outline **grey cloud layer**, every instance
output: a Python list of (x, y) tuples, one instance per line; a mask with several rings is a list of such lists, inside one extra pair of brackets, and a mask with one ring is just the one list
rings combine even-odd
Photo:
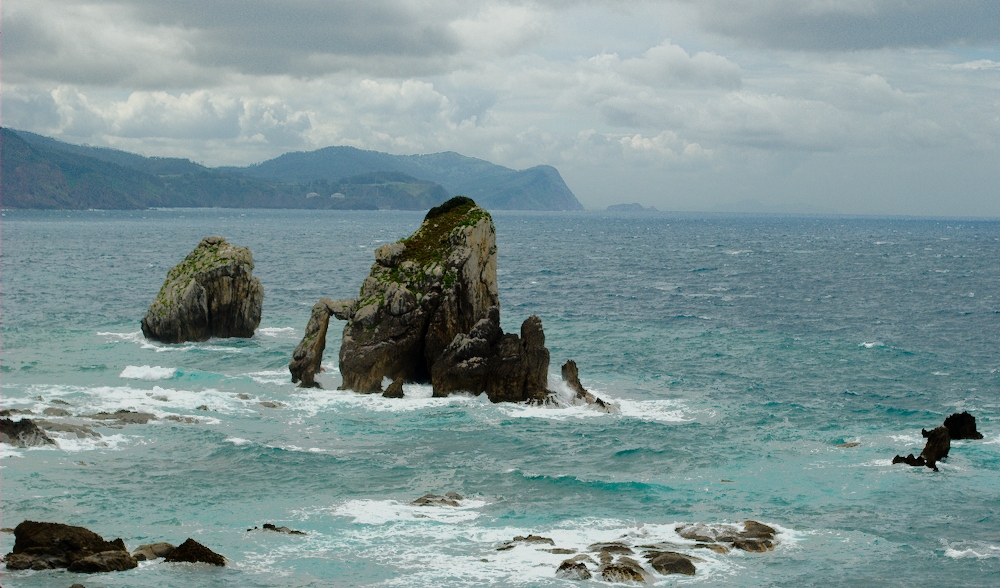
[[(4, 5), (5, 124), (78, 142), (117, 147), (149, 154), (184, 156), (210, 164), (247, 164), (289, 151), (342, 144), (401, 153), (453, 150), (518, 168), (544, 163), (557, 165), (586, 205), (599, 205), (625, 183), (636, 187), (628, 193), (664, 208), (698, 208), (704, 202), (736, 197), (803, 199), (820, 185), (861, 191), (925, 175), (950, 160), (940, 177), (962, 168), (975, 177), (978, 163), (1000, 152), (1000, 62), (967, 58), (947, 49), (855, 50), (867, 43), (821, 30), (804, 52), (749, 49), (773, 33), (768, 47), (786, 47), (837, 17), (883, 22), (941, 7), (939, 1), (797, 0), (670, 2), (458, 2), (419, 0), (381, 0), (374, 2), (196, 2), (21, 0)], [(906, 46), (925, 44), (921, 38), (973, 39), (978, 29), (947, 24), (985, 16), (982, 3), (958, 2), (951, 21), (910, 32)], [(904, 199), (936, 185), (925, 178), (917, 185), (899, 189), (894, 212), (905, 212)], [(690, 27), (699, 20), (708, 29), (747, 41), (734, 46)], [(978, 195), (998, 188), (996, 180), (969, 188)], [(867, 185), (853, 168), (868, 165)], [(851, 204), (869, 212), (870, 197)], [(831, 51), (835, 40), (852, 51)]]
[(693, 5), (706, 29), (758, 46), (782, 49), (829, 50), (863, 50), (893, 47), (939, 47), (957, 44), (979, 44), (992, 45), (1000, 41), (1000, 3), (994, 0), (682, 0)]

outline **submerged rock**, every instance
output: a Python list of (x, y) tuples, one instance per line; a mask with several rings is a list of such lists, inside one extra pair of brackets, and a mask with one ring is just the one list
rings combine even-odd
[(428, 212), (420, 228), (411, 236), (398, 243), (382, 246), (376, 253), (376, 261), (364, 283), (344, 331), (340, 354), (340, 370), (344, 380), (343, 388), (363, 393), (381, 392), (383, 378), (411, 382), (429, 382), (433, 364), (458, 334), (468, 333), (479, 320), (486, 317), (489, 307), (498, 306), (495, 231), (490, 215), (468, 198), (457, 197)]
[(657, 572), (664, 575), (674, 574), (695, 575), (696, 568), (691, 558), (680, 553), (666, 551), (668, 552), (653, 552), (646, 555), (650, 565)]
[(164, 542), (157, 542), (159, 543), (145, 544), (141, 545), (132, 552), (132, 556), (138, 561), (146, 561), (165, 557), (171, 553), (176, 547), (170, 543)]
[(976, 418), (966, 411), (961, 413), (955, 413), (945, 419), (944, 425), (948, 430), (951, 440), (971, 439), (976, 440), (983, 439), (983, 435), (977, 431), (976, 422)]
[(190, 538), (172, 551), (165, 557), (165, 561), (170, 562), (201, 562), (219, 566), (225, 566), (226, 560), (224, 557), (214, 552), (205, 546)]
[(746, 520), (741, 531), (736, 525), (720, 524), (705, 524), (701, 523), (680, 525), (674, 529), (681, 537), (700, 542), (694, 547), (707, 548), (723, 554), (729, 550), (722, 545), (722, 549), (711, 546), (724, 543), (741, 550), (752, 552), (761, 552), (773, 550), (777, 542), (776, 538), (777, 532), (773, 527), (751, 520)]
[(23, 418), (17, 422), (3, 417), (0, 421), (0, 442), (6, 443), (18, 447), (30, 447), (47, 445), (56, 443), (51, 438), (30, 419)]
[[(25, 521), (14, 528), (15, 543), (11, 553), (7, 554), (4, 559), (8, 568), (13, 570), (30, 569), (36, 570), (58, 568), (68, 568), (77, 561), (108, 552), (119, 552), (130, 558), (121, 539), (106, 541), (99, 535), (85, 528), (57, 523)], [(100, 560), (120, 562), (124, 560), (103, 556)], [(99, 562), (95, 560), (84, 566), (100, 566)]]
[(459, 501), (463, 499), (460, 494), (453, 492), (447, 492), (444, 496), (427, 493), (411, 502), (412, 505), (423, 506), (448, 506), (455, 507), (459, 506)]
[(94, 420), (113, 421), (115, 425), (137, 424), (145, 424), (151, 420), (156, 420), (156, 416), (151, 413), (146, 413), (122, 409), (112, 413), (102, 412), (85, 416)]
[(322, 356), (326, 346), (326, 337), (330, 318), (333, 313), (332, 307), (333, 301), (328, 298), (323, 298), (312, 307), (311, 314), (303, 338), (295, 349), (289, 364), (289, 370), (291, 374), (291, 381), (304, 388), (321, 386), (315, 381), (315, 375), (321, 371)]
[(161, 289), (142, 321), (142, 330), (146, 338), (171, 343), (190, 341), (204, 341), (212, 337), (252, 337), (260, 322), (264, 292), (260, 280), (251, 276), (254, 265), (251, 252), (246, 248), (234, 246), (221, 237), (206, 237), (183, 261), (169, 271)]
[(636, 560), (623, 556), (613, 563), (603, 565), (600, 570), (602, 579), (607, 582), (620, 583), (652, 583), (653, 578)]
[(138, 567), (138, 560), (125, 551), (121, 550), (111, 550), (98, 553), (75, 561), (68, 567), (68, 571), (79, 573), (94, 573), (118, 571), (122, 571)]
[[(496, 549), (498, 551), (505, 551), (511, 549), (519, 543), (536, 544), (555, 545), (555, 541), (550, 538), (540, 536), (538, 535), (530, 534), (527, 536), (516, 536), (510, 541), (506, 541), (500, 544)], [(555, 550), (545, 550), (550, 552)]]
[(580, 561), (564, 560), (556, 570), (556, 576), (563, 579), (576, 580), (586, 580), (591, 579), (592, 575), (586, 565)]

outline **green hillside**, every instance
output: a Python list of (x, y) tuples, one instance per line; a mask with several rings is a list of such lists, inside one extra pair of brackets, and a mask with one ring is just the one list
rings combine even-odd
[(209, 168), (186, 159), (149, 157), (114, 149), (68, 144), (46, 136), (0, 128), (0, 169), (3, 183), (2, 206), (8, 208), (95, 209), (130, 209), (154, 207), (193, 207), (426, 210), (457, 194), (468, 195), (489, 209), (580, 210), (581, 206), (555, 169), (545, 165), (518, 171), (454, 153), (400, 156), (345, 147), (332, 147), (308, 153), (292, 153), (246, 168)]

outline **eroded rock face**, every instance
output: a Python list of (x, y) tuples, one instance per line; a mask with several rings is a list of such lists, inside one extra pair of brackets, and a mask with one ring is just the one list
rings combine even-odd
[(503, 333), (499, 325), (499, 310), (495, 307), (490, 309), (487, 317), (481, 320), (467, 333), (458, 333), (432, 367), (431, 378), (435, 396), (445, 396), (456, 391), (464, 391), (476, 394), (486, 393), (491, 402), (543, 402), (551, 393), (547, 388), (549, 356), (540, 319), (532, 314), (522, 323), (521, 335)]
[[(99, 535), (85, 528), (56, 523), (24, 521), (14, 529), (15, 543), (11, 553), (4, 557), (8, 570), (32, 569), (36, 570), (58, 568), (68, 568), (78, 561), (108, 552), (120, 552), (134, 563), (136, 561), (127, 553), (123, 540), (106, 541)], [(93, 567), (95, 571), (111, 571), (96, 569), (104, 565), (113, 566), (122, 564), (126, 559), (104, 555), (84, 565), (89, 570)]]
[(299, 383), (299, 387), (320, 387), (315, 380), (315, 375), (321, 371), (322, 356), (326, 345), (326, 337), (330, 318), (334, 311), (334, 302), (328, 298), (323, 298), (312, 307), (311, 315), (306, 328), (304, 336), (294, 351), (289, 364), (292, 383)]
[(253, 259), (249, 249), (232, 245), (220, 237), (206, 237), (182, 262), (170, 270), (159, 293), (142, 321), (142, 330), (146, 338), (171, 343), (206, 340), (212, 337), (251, 337), (261, 320), (263, 289), (259, 279), (252, 277)]
[(561, 368), (562, 379), (567, 385), (572, 390), (576, 393), (576, 400), (592, 406), (604, 412), (611, 413), (617, 413), (621, 410), (616, 406), (606, 402), (585, 389), (579, 379), (579, 370), (574, 360), (568, 360)]
[(362, 286), (359, 297), (351, 306), (340, 351), (340, 370), (344, 379), (343, 388), (365, 393), (381, 392), (382, 379), (430, 382), (432, 366), (457, 335), (468, 333), (498, 302), (497, 288), (495, 230), (490, 215), (470, 199), (459, 197), (429, 211), (421, 227), (410, 237), (398, 243), (382, 246), (376, 253), (376, 261)]
[(965, 411), (961, 413), (955, 413), (945, 419), (944, 426), (948, 429), (951, 440), (971, 439), (976, 440), (983, 439), (983, 435), (977, 431), (976, 420), (974, 416)]
[(18, 447), (24, 447), (41, 446), (56, 443), (52, 439), (31, 420), (24, 418), (18, 421), (14, 421), (10, 419), (4, 418), (0, 420), (0, 442), (6, 443)]

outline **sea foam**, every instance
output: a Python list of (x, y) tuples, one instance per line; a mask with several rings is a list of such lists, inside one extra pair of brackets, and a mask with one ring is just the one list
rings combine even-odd
[(129, 365), (120, 373), (119, 377), (126, 379), (135, 379), (151, 381), (169, 379), (174, 377), (178, 371), (175, 368), (145, 365), (141, 366), (133, 366)]

